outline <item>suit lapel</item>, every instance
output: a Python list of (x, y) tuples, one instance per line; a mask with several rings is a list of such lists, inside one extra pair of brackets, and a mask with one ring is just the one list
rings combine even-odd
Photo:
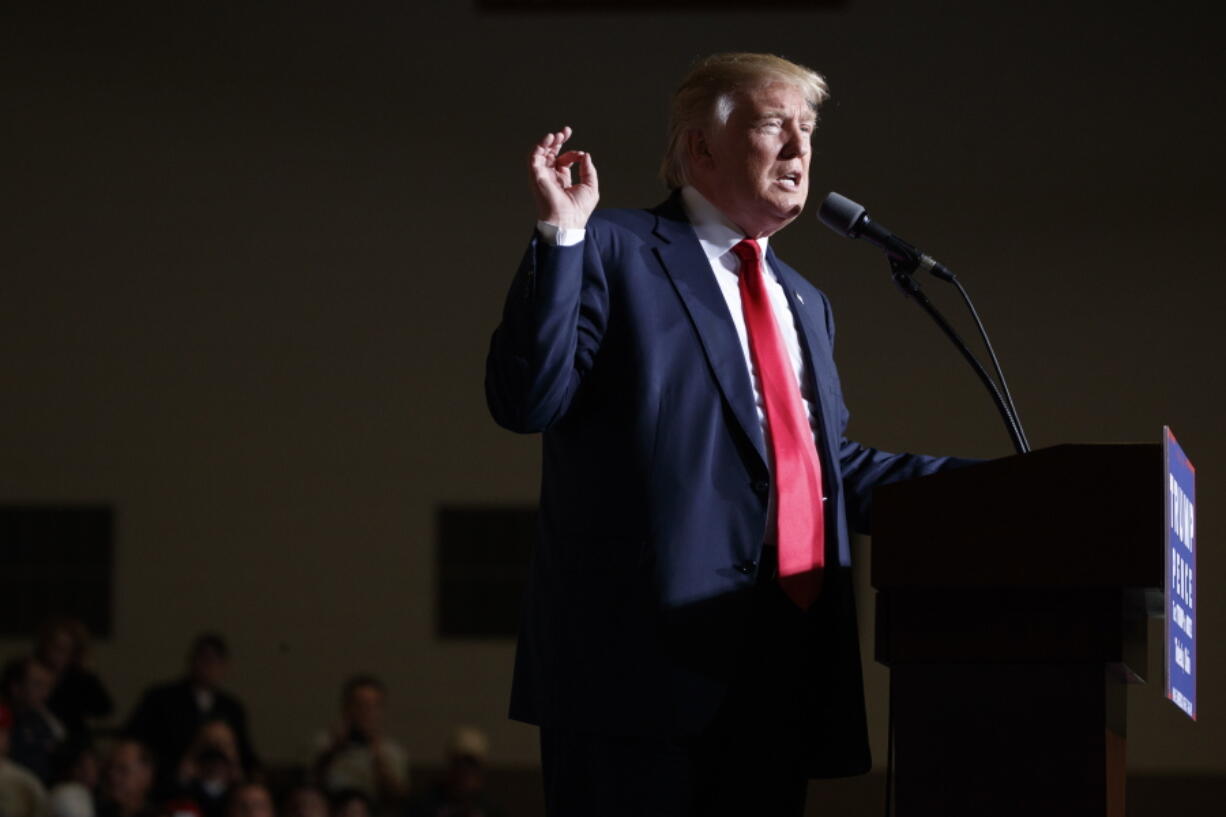
[(679, 194), (675, 193), (669, 200), (654, 211), (657, 218), (654, 234), (661, 240), (655, 252), (683, 302), (700, 339), (707, 359), (728, 405), (765, 466), (768, 460), (743, 351), (726, 302), (704, 253), (684, 213)]

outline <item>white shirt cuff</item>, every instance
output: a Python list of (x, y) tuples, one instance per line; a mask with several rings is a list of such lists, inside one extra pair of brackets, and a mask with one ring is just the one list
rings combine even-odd
[(546, 242), (552, 245), (564, 247), (571, 246), (581, 243), (585, 237), (586, 230), (582, 228), (562, 228), (546, 221), (537, 221), (537, 231)]

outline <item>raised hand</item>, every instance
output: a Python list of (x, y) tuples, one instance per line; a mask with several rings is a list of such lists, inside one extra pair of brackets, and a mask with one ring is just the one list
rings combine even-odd
[[(597, 172), (589, 153), (574, 150), (559, 153), (573, 132), (568, 125), (562, 131), (545, 135), (530, 154), (530, 166), (539, 220), (551, 223), (565, 229), (584, 228), (599, 199)], [(578, 163), (579, 181), (573, 184), (571, 167)]]

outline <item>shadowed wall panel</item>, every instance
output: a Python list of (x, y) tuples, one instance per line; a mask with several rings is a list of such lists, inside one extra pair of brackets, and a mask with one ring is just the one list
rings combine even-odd
[(0, 636), (30, 637), (36, 634), (40, 625), (51, 617), (68, 616), (79, 619), (96, 635), (108, 638), (112, 630), (112, 560), (115, 515), (110, 507), (0, 506)]

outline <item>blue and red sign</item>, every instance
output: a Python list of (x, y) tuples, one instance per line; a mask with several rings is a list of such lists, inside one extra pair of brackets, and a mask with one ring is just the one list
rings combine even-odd
[(1195, 470), (1168, 427), (1164, 427), (1164, 455), (1166, 467), (1166, 581), (1165, 594), (1166, 697), (1190, 717), (1196, 720), (1196, 553)]

